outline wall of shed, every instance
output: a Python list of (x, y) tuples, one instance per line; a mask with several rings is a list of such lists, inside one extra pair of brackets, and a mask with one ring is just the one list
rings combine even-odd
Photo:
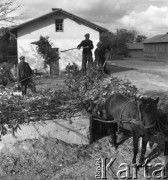
[[(44, 60), (40, 57), (38, 53), (37, 54), (36, 46), (31, 44), (31, 42), (38, 41), (40, 36), (40, 35), (45, 36), (49, 36), (50, 39), (53, 44), (53, 48), (59, 48), (59, 51), (71, 48), (77, 47), (77, 46), (84, 38), (84, 34), (88, 33), (90, 34), (90, 38), (93, 42), (96, 49), (96, 45), (99, 40), (99, 32), (96, 31), (90, 28), (76, 22), (68, 18), (64, 15), (60, 13), (61, 14), (53, 15), (50, 17), (28, 24), (23, 27), (19, 29), (18, 28), (17, 35), (18, 53), (18, 57), (22, 55), (26, 55), (26, 60), (30, 65), (33, 69), (37, 68), (40, 72), (41, 71), (49, 72), (49, 68), (44, 70), (43, 65)], [(67, 64), (75, 62), (80, 67), (81, 67), (82, 55), (82, 50), (71, 50), (73, 51), (69, 51), (62, 53), (60, 51), (60, 58), (61, 58), (59, 62), (61, 71), (64, 70)], [(61, 19), (63, 18), (64, 20), (64, 31), (62, 32), (56, 32), (55, 29), (55, 19)]]
[(144, 44), (144, 57), (146, 60), (161, 61), (168, 61), (168, 43), (159, 43), (157, 44)]
[(142, 58), (143, 56), (143, 50), (138, 50), (134, 49), (136, 50), (133, 49), (132, 50), (128, 50), (128, 57), (133, 58)]

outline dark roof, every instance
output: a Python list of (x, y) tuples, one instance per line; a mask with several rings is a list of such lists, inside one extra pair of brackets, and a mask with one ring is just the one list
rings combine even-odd
[(58, 13), (59, 12), (60, 12), (66, 15), (71, 19), (75, 21), (77, 21), (84, 25), (93, 29), (100, 32), (104, 32), (109, 31), (109, 30), (105, 28), (95, 24), (91, 22), (80, 17), (70, 13), (62, 9), (57, 8), (54, 8), (53, 7), (52, 12), (46, 14), (36, 18), (28, 21), (17, 26), (13, 28), (12, 29), (12, 30), (16, 30), (20, 28), (33, 22), (37, 21), (41, 19), (46, 18), (53, 15)]
[(135, 50), (142, 50), (143, 48), (143, 43), (127, 43), (126, 46), (127, 44), (127, 49), (129, 49), (132, 50), (130, 49)]
[(148, 39), (144, 41), (144, 44), (147, 44), (150, 43), (148, 44), (153, 43), (168, 43), (168, 33), (165, 34), (159, 35), (158, 35)]

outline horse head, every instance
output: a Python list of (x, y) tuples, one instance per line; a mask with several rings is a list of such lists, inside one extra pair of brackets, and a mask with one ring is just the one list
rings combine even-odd
[(156, 124), (157, 118), (157, 108), (159, 100), (159, 97), (155, 99), (149, 97), (145, 97), (141, 96), (137, 101), (138, 102), (138, 106), (139, 118), (141, 122), (142, 127), (145, 129), (153, 128)]

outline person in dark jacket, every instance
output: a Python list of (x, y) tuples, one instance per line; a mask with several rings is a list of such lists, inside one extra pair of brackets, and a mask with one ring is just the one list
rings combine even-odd
[(77, 64), (73, 62), (72, 69), (73, 71), (77, 71), (78, 69), (78, 68)]
[(66, 67), (66, 71), (69, 76), (71, 68), (70, 62)]
[(96, 65), (100, 66), (98, 67), (103, 67), (105, 74), (108, 74), (107, 69), (106, 65), (107, 67), (107, 65), (105, 61), (106, 61), (106, 49), (107, 49), (111, 50), (108, 48), (104, 47), (102, 42), (101, 41), (97, 43), (97, 48), (96, 48), (94, 53), (95, 55), (95, 61)]
[(96, 65), (101, 66), (103, 65), (102, 60), (102, 58), (104, 62), (105, 55), (105, 51), (102, 51), (102, 42), (98, 42), (97, 44), (97, 48), (96, 48), (94, 53), (95, 55), (95, 61)]
[(29, 87), (33, 93), (36, 93), (36, 88), (34, 83), (32, 79), (33, 72), (28, 63), (26, 62), (25, 61), (25, 56), (21, 56), (20, 59), (20, 63), (18, 65), (18, 69), (17, 73), (18, 83), (20, 82), (21, 83), (22, 95), (26, 95), (27, 87)]
[(82, 62), (82, 70), (85, 71), (86, 71), (86, 65), (88, 61), (88, 66), (90, 69), (93, 65), (92, 50), (94, 48), (93, 43), (89, 38), (90, 38), (90, 35), (89, 34), (85, 34), (85, 40), (82, 41), (77, 47), (79, 50), (82, 46), (83, 47)]

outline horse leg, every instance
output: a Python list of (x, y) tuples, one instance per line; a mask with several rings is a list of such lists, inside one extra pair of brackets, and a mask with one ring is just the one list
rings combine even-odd
[(165, 159), (165, 160), (164, 164), (167, 170), (168, 168), (168, 141), (166, 139), (164, 143), (165, 143), (164, 153)]
[(117, 128), (117, 124), (111, 124), (113, 125), (108, 125), (107, 127), (108, 135), (109, 133), (110, 143), (113, 144), (111, 145), (115, 147), (116, 150), (117, 148), (117, 138), (116, 134)]
[(119, 148), (118, 147), (117, 140), (117, 136), (116, 132), (117, 134), (117, 129), (118, 125), (117, 124), (113, 124), (113, 133), (112, 131), (113, 135), (113, 141), (115, 149)]
[(147, 136), (142, 136), (142, 145), (140, 158), (139, 163), (141, 166), (144, 162), (144, 159), (146, 151), (147, 144), (149, 140), (149, 137)]
[(133, 154), (132, 164), (136, 164), (136, 159), (138, 152), (138, 145), (139, 137), (139, 133), (138, 135), (136, 131), (133, 131), (133, 152), (134, 156)]

